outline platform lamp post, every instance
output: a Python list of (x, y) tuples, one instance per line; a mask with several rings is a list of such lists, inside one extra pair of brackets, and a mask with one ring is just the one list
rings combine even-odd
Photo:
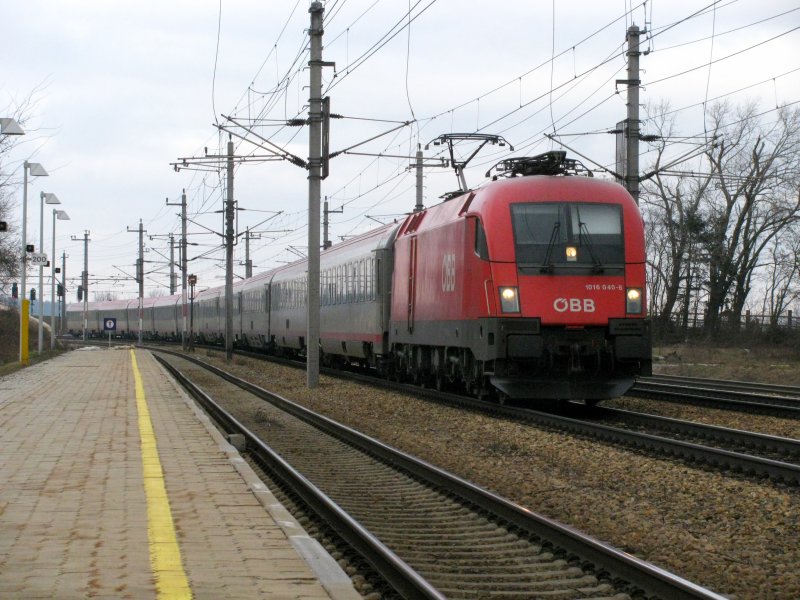
[[(44, 265), (40, 264), (39, 267), (38, 306), (38, 351), (40, 355), (43, 350), (43, 317), (44, 307), (43, 284), (43, 279)], [(40, 251), (44, 251), (43, 227), (44, 219), (44, 204), (61, 204), (56, 195), (51, 193), (40, 192), (40, 232), (39, 239)]]
[(51, 273), (51, 311), (50, 316), (51, 342), (50, 346), (51, 350), (55, 349), (55, 317), (53, 308), (55, 305), (55, 260), (56, 252), (55, 248), (56, 230), (56, 220), (71, 220), (66, 211), (53, 209), (53, 214), (52, 242)]
[(26, 228), (27, 224), (27, 190), (28, 176), (48, 176), (47, 172), (41, 164), (25, 161), (23, 165), (23, 211), (21, 237), (21, 281), (20, 292), (22, 296), (20, 311), (20, 350), (19, 355), (21, 364), (27, 364), (29, 359), (28, 340), (29, 299), (27, 299), (26, 280), (27, 258)]

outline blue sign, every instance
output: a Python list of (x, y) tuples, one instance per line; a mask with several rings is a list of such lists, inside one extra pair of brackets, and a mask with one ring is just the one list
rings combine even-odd
[(116, 329), (116, 318), (104, 318), (104, 331), (115, 331)]

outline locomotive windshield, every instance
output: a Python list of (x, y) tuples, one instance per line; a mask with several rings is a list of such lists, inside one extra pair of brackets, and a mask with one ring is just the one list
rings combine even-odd
[(624, 262), (624, 249), (621, 206), (614, 204), (553, 202), (543, 203), (512, 204), (511, 211), (517, 263), (524, 268), (538, 267), (541, 271), (550, 273), (557, 269), (575, 267), (590, 268), (595, 272), (603, 272), (609, 267), (620, 267)]

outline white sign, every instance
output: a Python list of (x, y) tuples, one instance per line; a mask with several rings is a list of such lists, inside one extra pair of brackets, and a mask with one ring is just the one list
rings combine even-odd
[(43, 253), (30, 253), (28, 259), (31, 265), (37, 265), (46, 266), (48, 262), (47, 254)]

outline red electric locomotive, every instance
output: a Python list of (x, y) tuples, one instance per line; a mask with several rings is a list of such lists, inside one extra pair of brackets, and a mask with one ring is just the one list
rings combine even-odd
[(565, 152), (551, 152), (535, 157), (502, 161), (492, 183), (410, 216), (399, 229), (395, 243), (390, 332), (389, 336), (396, 369), (417, 379), (429, 379), (440, 388), (453, 381), (477, 394), (500, 393), (500, 397), (580, 399), (590, 403), (620, 395), (631, 387), (636, 376), (651, 373), (651, 340), (645, 300), (645, 253), (643, 220), (635, 202), (621, 185), (581, 175), (581, 164), (565, 158)]

